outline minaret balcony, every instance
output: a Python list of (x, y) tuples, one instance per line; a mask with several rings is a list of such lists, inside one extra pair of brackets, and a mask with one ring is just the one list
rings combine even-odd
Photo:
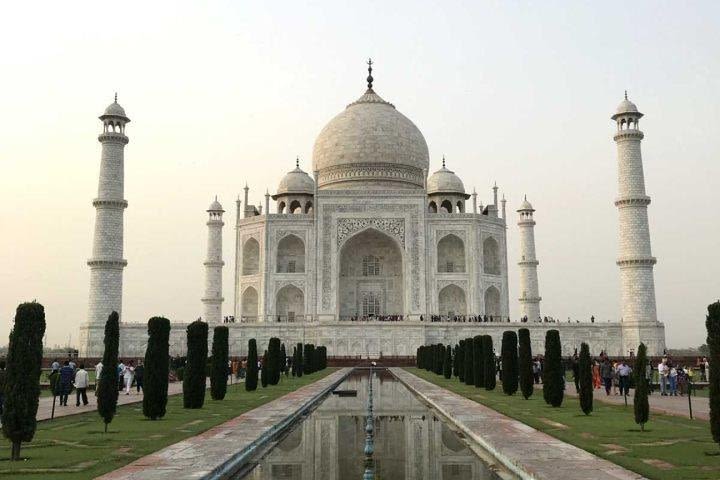
[(122, 270), (127, 264), (127, 260), (123, 259), (97, 258), (92, 258), (87, 261), (88, 266), (92, 268), (90, 269), (98, 268), (117, 269)]
[(100, 199), (98, 198), (93, 200), (93, 206), (97, 208), (119, 209), (121, 210), (127, 208), (128, 204), (127, 200), (117, 199)]
[(648, 206), (651, 202), (651, 197), (644, 195), (637, 195), (633, 196), (618, 197), (615, 201), (614, 205), (618, 207), (629, 206)]
[(643, 140), (644, 136), (643, 132), (639, 130), (627, 129), (629, 130), (623, 130), (616, 132), (613, 138), (616, 142), (623, 140)]
[(657, 263), (657, 259), (654, 257), (620, 257), (616, 262), (617, 265), (621, 267), (633, 267), (652, 266)]
[(204, 266), (217, 267), (223, 267), (225, 264), (225, 262), (221, 260), (218, 261), (214, 260), (208, 260), (203, 263)]
[(102, 143), (117, 143), (125, 145), (129, 143), (129, 139), (125, 134), (116, 132), (103, 132), (98, 136), (98, 140)]
[(520, 266), (535, 266), (539, 265), (539, 261), (537, 260), (521, 260), (523, 261), (519, 261), (518, 264)]

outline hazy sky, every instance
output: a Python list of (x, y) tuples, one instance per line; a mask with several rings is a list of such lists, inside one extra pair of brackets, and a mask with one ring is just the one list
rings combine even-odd
[(263, 205), (266, 187), (272, 192), (299, 154), (302, 167), (309, 172), (314, 139), (326, 122), (364, 92), (367, 56), (375, 60), (375, 90), (416, 123), (427, 139), (433, 172), (445, 153), (449, 167), (488, 204), (494, 180), (506, 195), (511, 216), (508, 234), (511, 315), (518, 317), (518, 238), (515, 211), (525, 193), (534, 204), (542, 313), (562, 318), (619, 319), (619, 273), (614, 261), (617, 255), (617, 171), (612, 116), (625, 88), (643, 113), (643, 150), (654, 256), (659, 319), (665, 322), (669, 347), (703, 344), (706, 306), (720, 296), (720, 223), (717, 210), (720, 163), (719, 115), (720, 5), (716, 2), (380, 2), (92, 2), (13, 2), (5, 5), (0, 19), (0, 249), (0, 343), (5, 343), (18, 302), (36, 299), (46, 307), (49, 343), (75, 342), (87, 308), (91, 248), (100, 154), (98, 117), (116, 92), (131, 121), (127, 129), (125, 241), (124, 321), (144, 321), (157, 313), (182, 322), (200, 316), (206, 236), (206, 209), (216, 193), (228, 212), (224, 237), (226, 315), (232, 310), (234, 200), (246, 182), (251, 186), (251, 202)]

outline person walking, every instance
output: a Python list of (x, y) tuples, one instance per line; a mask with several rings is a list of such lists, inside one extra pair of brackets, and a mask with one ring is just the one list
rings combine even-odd
[(78, 370), (75, 373), (74, 381), (74, 385), (76, 390), (76, 407), (80, 406), (80, 402), (81, 398), (84, 406), (88, 405), (88, 400), (86, 391), (88, 387), (89, 381), (89, 377), (88, 372), (84, 369), (85, 367), (83, 363), (81, 363)]
[(619, 384), (620, 394), (625, 396), (629, 394), (630, 382), (630, 376), (632, 369), (622, 360), (621, 360), (617, 371)]
[(66, 360), (63, 367), (60, 370), (59, 386), (60, 402), (60, 406), (67, 406), (68, 397), (71, 391), (74, 378), (74, 372), (73, 368), (69, 365), (69, 361)]
[(667, 394), (669, 370), (667, 363), (667, 358), (662, 358), (661, 362), (659, 363), (657, 368), (658, 372), (660, 389), (661, 396), (666, 396)]
[(143, 389), (144, 368), (143, 361), (139, 359), (138, 365), (135, 369), (135, 378), (136, 388), (137, 394), (140, 394)]
[(130, 394), (130, 389), (132, 385), (134, 377), (135, 370), (133, 361), (131, 359), (124, 367), (123, 372), (123, 376), (125, 387), (125, 394), (128, 395)]
[(606, 391), (606, 395), (610, 395), (611, 391), (613, 376), (613, 367), (609, 359), (606, 356), (603, 362), (600, 367), (600, 372)]
[(51, 366), (51, 374), (55, 372), (59, 372), (60, 368), (61, 368), (60, 363), (59, 363), (57, 358), (55, 358), (52, 363)]
[(579, 356), (576, 350), (571, 360), (571, 365), (573, 376), (573, 378), (576, 390), (575, 391), (579, 393)]
[(102, 361), (98, 361), (98, 362), (95, 366), (95, 396), (99, 395), (98, 394), (98, 389), (100, 382), (100, 378), (103, 367)]
[(594, 389), (598, 389), (602, 387), (602, 381), (600, 373), (600, 366), (599, 362), (595, 359), (592, 366), (592, 380)]
[(669, 370), (669, 375), (668, 373), (670, 391), (669, 395), (673, 396), (677, 396), (677, 382), (678, 372), (675, 366), (671, 364)]

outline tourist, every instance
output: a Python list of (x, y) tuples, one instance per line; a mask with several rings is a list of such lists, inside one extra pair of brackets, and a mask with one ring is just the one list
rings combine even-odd
[(534, 381), (535, 385), (540, 383), (541, 371), (541, 365), (540, 360), (536, 358), (533, 363), (533, 373)]
[(6, 363), (4, 360), (0, 362), (0, 417), (3, 413), (4, 399), (4, 393), (6, 381)]
[(606, 357), (600, 367), (600, 372), (607, 395), (610, 395), (611, 391), (612, 384), (613, 378), (613, 367), (608, 357)]
[(633, 370), (622, 360), (621, 360), (617, 370), (618, 382), (619, 380), (620, 395), (628, 395), (630, 386), (630, 374)]
[(51, 366), (51, 374), (55, 372), (59, 372), (60, 368), (60, 363), (59, 363), (57, 358), (55, 358), (52, 363)]
[(67, 400), (72, 388), (72, 384), (74, 379), (74, 372), (73, 368), (69, 365), (69, 361), (66, 360), (63, 367), (60, 370), (59, 386), (60, 404), (62, 406), (67, 406)]
[(100, 378), (103, 367), (103, 365), (101, 361), (99, 361), (95, 366), (95, 395), (96, 397), (98, 393), (98, 389), (100, 382)]
[(600, 365), (599, 363), (596, 359), (593, 363), (592, 368), (592, 375), (593, 387), (594, 389), (598, 389), (602, 387), (602, 382), (600, 374)]
[(691, 370), (686, 367), (679, 367), (677, 373), (678, 373), (677, 377), (677, 381), (678, 389), (680, 393), (680, 396), (684, 396), (684, 394), (688, 392), (688, 387), (690, 375)]
[(670, 390), (669, 395), (673, 396), (677, 396), (677, 380), (678, 372), (676, 366), (670, 363), (668, 376), (669, 382), (669, 388)]
[(710, 365), (707, 359), (708, 358), (703, 358), (703, 362), (705, 367), (705, 381), (709, 382), (710, 378)]
[(75, 363), (72, 359), (72, 357), (68, 357), (69, 366), (75, 371), (77, 368), (76, 364)]
[(663, 357), (657, 368), (658, 372), (659, 379), (659, 383), (661, 396), (666, 396), (667, 394), (669, 368), (667, 364), (667, 358)]
[(139, 359), (138, 365), (135, 369), (135, 375), (136, 391), (139, 395), (143, 389), (144, 369), (143, 361)]
[(84, 368), (84, 364), (81, 363), (78, 370), (75, 373), (74, 382), (74, 386), (76, 390), (76, 407), (80, 405), (81, 396), (83, 403), (84, 406), (88, 405), (88, 400), (86, 392), (89, 382), (89, 378), (88, 373)]
[(571, 359), (571, 365), (576, 392), (579, 392), (579, 357), (576, 349), (575, 352)]
[(651, 362), (648, 362), (646, 366), (645, 378), (646, 378), (648, 389), (648, 394), (652, 394), (653, 390), (653, 384), (652, 380), (653, 376), (653, 368)]
[(123, 371), (123, 375), (125, 386), (125, 394), (129, 396), (131, 386), (133, 382), (135, 370), (133, 361), (131, 359), (125, 367)]
[(117, 375), (117, 389), (118, 391), (122, 391), (124, 383), (123, 375), (125, 369), (125, 365), (122, 360), (119, 360), (119, 364), (118, 364), (116, 373)]
[(705, 358), (697, 357), (696, 364), (700, 371), (700, 380), (704, 382), (705, 380), (706, 382), (706, 377), (705, 364), (706, 360)]

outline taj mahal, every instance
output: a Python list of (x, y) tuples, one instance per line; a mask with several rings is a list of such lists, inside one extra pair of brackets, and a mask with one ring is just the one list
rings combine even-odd
[[(223, 231), (227, 218), (217, 197), (207, 209), (207, 249), (204, 292), (199, 292), (199, 316), (211, 326), (223, 324), (229, 327), (231, 355), (246, 355), (248, 339), (255, 338), (263, 346), (273, 336), (290, 345), (299, 342), (326, 345), (329, 357), (414, 356), (417, 346), (434, 343), (455, 344), (461, 339), (480, 334), (491, 334), (498, 349), (503, 330), (529, 328), (534, 352), (542, 352), (546, 330), (558, 329), (565, 354), (570, 354), (585, 340), (594, 354), (627, 355), (644, 341), (650, 354), (661, 354), (665, 347), (664, 325), (657, 318), (651, 247), (641, 149), (640, 111), (625, 95), (612, 117), (617, 148), (619, 233), (620, 317), (608, 323), (543, 322), (535, 241), (535, 210), (527, 198), (511, 209), (496, 187), (488, 180), (486, 205), (468, 190), (445, 157), (431, 168), (427, 144), (418, 126), (375, 92), (370, 61), (365, 92), (326, 124), (315, 140), (310, 174), (298, 162), (265, 197), (264, 205), (249, 204), (249, 186), (244, 187), (244, 198), (236, 200), (233, 236), (235, 247), (232, 265), (222, 255)], [(100, 117), (103, 126), (99, 138), (102, 148), (93, 249), (90, 260), (89, 316), (81, 328), (80, 356), (102, 356), (104, 325), (113, 309), (121, 314), (120, 354), (124, 356), (144, 356), (147, 333), (146, 319), (127, 319), (122, 316), (122, 275), (127, 263), (123, 256), (124, 174), (124, 150), (129, 141), (125, 131), (130, 120), (116, 99)], [(185, 353), (185, 328), (193, 318), (172, 323), (170, 353)], [(233, 268), (235, 284), (223, 290), (222, 269)], [(520, 258), (508, 259), (507, 248), (509, 240), (520, 244)], [(519, 263), (520, 279), (508, 279), (508, 261)], [(510, 319), (510, 301), (519, 302), (521, 318)]]

